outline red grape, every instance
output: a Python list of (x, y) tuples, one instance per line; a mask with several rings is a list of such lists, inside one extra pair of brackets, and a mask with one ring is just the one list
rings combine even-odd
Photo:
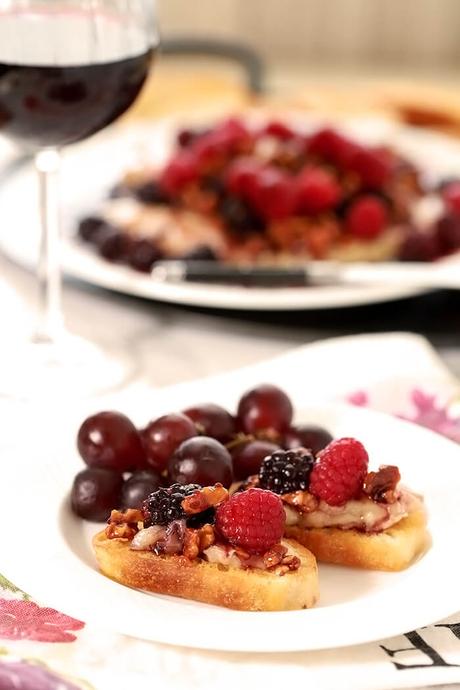
[(199, 436), (184, 441), (177, 449), (168, 464), (168, 475), (172, 483), (188, 484), (195, 483), (204, 486), (212, 485), (218, 482), (222, 483), (227, 488), (231, 485), (233, 477), (232, 460), (229, 452), (223, 445), (213, 438), (203, 436)]
[(247, 477), (258, 473), (263, 460), (267, 455), (271, 455), (274, 451), (279, 450), (279, 446), (268, 441), (260, 440), (255, 440), (236, 446), (232, 451), (233, 464), (235, 479), (238, 480), (246, 479)]
[(291, 428), (285, 433), (283, 446), (287, 449), (295, 449), (301, 447), (309, 449), (316, 455), (321, 450), (329, 444), (333, 439), (332, 435), (325, 429), (319, 426), (313, 425), (300, 425)]
[(199, 431), (204, 435), (209, 436), (223, 442), (229, 441), (235, 433), (236, 429), (234, 419), (227, 410), (218, 405), (211, 403), (194, 406), (183, 411), (183, 413), (193, 421)]
[(239, 403), (237, 415), (240, 428), (247, 433), (255, 433), (259, 431), (273, 430), (277, 432), (282, 432), (288, 428), (292, 420), (293, 412), (292, 404), (286, 393), (274, 385), (266, 384), (262, 384), (244, 394)]
[(144, 470), (133, 473), (129, 479), (124, 482), (121, 493), (121, 505), (123, 510), (130, 508), (135, 508), (140, 509), (144, 500), (153, 492), (157, 490), (161, 485), (161, 478), (159, 474), (152, 470)]
[(185, 440), (197, 435), (197, 430), (194, 424), (188, 417), (181, 413), (175, 414), (174, 413), (165, 415), (149, 423), (142, 433), (142, 436), (148, 464), (155, 469), (161, 472), (165, 469), (170, 458), (178, 446)]
[(109, 518), (111, 510), (120, 507), (120, 497), (123, 481), (121, 474), (106, 469), (94, 468), (87, 468), (78, 473), (74, 480), (71, 492), (71, 503), (72, 509), (78, 516), (88, 520), (99, 522), (105, 521)]
[(120, 472), (136, 469), (144, 466), (146, 460), (141, 438), (133, 423), (124, 415), (118, 412), (109, 411), (96, 414), (87, 418), (83, 423), (78, 431), (77, 442), (79, 453), (88, 466), (112, 470)]

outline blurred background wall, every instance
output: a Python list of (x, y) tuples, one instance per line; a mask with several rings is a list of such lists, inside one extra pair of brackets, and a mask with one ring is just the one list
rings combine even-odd
[(235, 39), (253, 45), (273, 67), (291, 63), (302, 63), (354, 69), (362, 68), (416, 71), (428, 69), (432, 71), (460, 69), (460, 0), (157, 0), (162, 28), (165, 34), (191, 34)]

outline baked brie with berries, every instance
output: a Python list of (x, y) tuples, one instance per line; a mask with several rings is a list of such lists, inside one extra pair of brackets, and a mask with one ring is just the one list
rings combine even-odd
[(426, 524), (426, 512), (421, 498), (401, 485), (399, 469), (395, 466), (382, 466), (375, 472), (368, 472), (368, 455), (363, 445), (354, 438), (342, 438), (331, 442), (316, 457), (307, 449), (279, 450), (264, 459), (258, 475), (249, 478), (239, 489), (257, 486), (278, 494), (283, 502), (286, 516), (285, 537), (295, 540), (312, 551), (319, 561), (371, 569), (393, 571), (405, 569), (428, 547), (429, 539)]
[(149, 273), (157, 260), (170, 258), (212, 260), (235, 263), (291, 263), (310, 259), (354, 261), (381, 261), (393, 259), (429, 261), (459, 249), (458, 213), (460, 193), (459, 181), (428, 186), (422, 172), (393, 146), (371, 146), (327, 127), (312, 131), (287, 121), (252, 122), (248, 119), (229, 118), (215, 123), (212, 127), (179, 132), (176, 146), (163, 167), (156, 170), (146, 167), (128, 171), (94, 215), (81, 219), (78, 232), (80, 239), (92, 245), (103, 258)]
[(175, 484), (151, 493), (141, 509), (113, 510), (106, 529), (94, 537), (93, 546), (100, 569), (107, 576), (125, 585), (156, 593), (172, 595), (235, 609), (251, 611), (293, 610), (312, 607), (318, 599), (318, 577), (316, 560), (307, 548), (289, 539), (282, 539), (285, 526), (285, 514), (281, 498), (272, 492), (255, 487), (231, 497), (221, 484), (207, 487)]

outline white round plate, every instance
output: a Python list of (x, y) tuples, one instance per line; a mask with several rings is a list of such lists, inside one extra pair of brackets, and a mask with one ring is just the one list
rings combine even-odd
[(311, 650), (346, 646), (378, 640), (430, 624), (460, 610), (460, 590), (458, 586), (460, 552), (457, 546), (460, 523), (458, 500), (460, 493), (459, 447), (428, 430), (380, 414), (341, 405), (328, 405), (304, 411), (297, 419), (326, 425), (335, 436), (351, 435), (361, 439), (368, 448), (373, 468), (383, 463), (399, 465), (405, 484), (425, 496), (433, 545), (420, 560), (401, 573), (386, 573), (320, 565), (320, 601), (315, 609), (290, 612), (240, 612), (166, 596), (149, 594), (128, 588), (108, 579), (98, 572), (89, 539), (100, 527), (80, 521), (70, 513), (68, 494), (73, 475), (83, 466), (74, 449), (75, 432), (81, 419), (65, 422), (57, 432), (52, 419), (43, 430), (43, 441), (32, 432), (18, 450), (4, 458), (0, 497), (3, 515), (19, 516), (2, 534), (3, 572), (12, 581), (39, 601), (101, 628), (153, 641), (204, 649), (261, 652)]
[[(62, 261), (65, 272), (70, 276), (105, 288), (154, 300), (212, 308), (254, 310), (293, 310), (330, 308), (370, 304), (422, 294), (420, 289), (379, 284), (366, 287), (340, 286), (271, 289), (183, 284), (159, 284), (144, 275), (125, 267), (114, 265), (102, 260), (73, 238), (78, 219), (92, 212), (130, 164), (142, 162), (159, 165), (167, 156), (178, 121), (172, 118), (151, 126), (117, 127), (67, 151), (62, 183), (64, 238)], [(377, 118), (360, 118), (334, 124), (362, 141), (373, 143), (387, 142), (394, 145), (434, 178), (450, 175), (460, 175), (460, 143), (440, 134), (405, 127)], [(22, 265), (33, 267), (36, 261), (39, 231), (38, 224), (36, 180), (30, 167), (11, 176), (0, 188), (0, 205), (3, 213), (0, 228), (0, 249)], [(314, 126), (315, 119), (306, 115), (289, 115), (302, 127)]]

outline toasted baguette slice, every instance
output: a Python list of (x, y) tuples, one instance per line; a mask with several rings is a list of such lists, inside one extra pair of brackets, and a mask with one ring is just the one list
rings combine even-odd
[(254, 611), (276, 611), (309, 608), (315, 604), (319, 595), (317, 565), (314, 556), (305, 547), (290, 541), (283, 542), (292, 554), (297, 555), (301, 561), (299, 569), (280, 576), (263, 570), (231, 568), (199, 559), (190, 561), (181, 556), (158, 556), (150, 552), (131, 550), (128, 540), (107, 538), (104, 532), (100, 532), (93, 538), (93, 546), (100, 569), (107, 576), (127, 586), (162, 594), (172, 595), (239, 610)]
[(366, 533), (351, 529), (341, 529), (333, 527), (319, 528), (302, 528), (295, 526), (287, 527), (285, 533), (286, 537), (297, 541), (312, 551), (318, 561), (367, 569), (387, 571), (397, 571), (405, 569), (428, 547), (430, 539), (426, 527), (426, 513), (422, 510), (417, 510), (391, 527), (379, 533)]

